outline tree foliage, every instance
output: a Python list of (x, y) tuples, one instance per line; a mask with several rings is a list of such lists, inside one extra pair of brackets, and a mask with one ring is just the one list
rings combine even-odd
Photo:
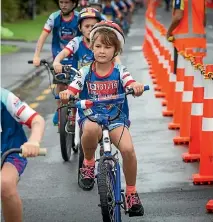
[[(32, 4), (33, 0), (2, 0), (1, 16), (3, 22), (13, 22), (17, 20), (18, 19), (29, 19), (31, 14), (32, 8)], [(55, 9), (57, 9), (56, 0), (34, 0), (36, 8), (36, 14), (40, 14), (47, 11), (51, 11)]]

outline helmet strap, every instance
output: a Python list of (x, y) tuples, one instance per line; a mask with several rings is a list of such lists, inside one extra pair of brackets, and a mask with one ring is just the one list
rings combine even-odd
[(117, 52), (115, 52), (111, 60), (111, 61), (117, 56), (118, 56), (119, 53)]

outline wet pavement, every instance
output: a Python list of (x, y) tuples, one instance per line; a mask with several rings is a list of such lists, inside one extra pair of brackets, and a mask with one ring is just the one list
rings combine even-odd
[[(134, 17), (134, 22), (126, 42), (125, 49), (121, 58), (123, 64), (125, 64), (136, 80), (148, 85), (150, 85), (150, 91), (146, 91), (142, 97), (138, 98), (129, 97), (130, 111), (130, 116), (132, 124), (131, 131), (134, 143), (138, 161), (138, 168), (137, 189), (143, 202), (145, 210), (145, 217), (129, 218), (128, 216), (122, 215), (124, 222), (213, 222), (213, 215), (207, 214), (205, 210), (205, 206), (208, 200), (213, 198), (213, 186), (194, 186), (191, 177), (193, 173), (197, 173), (199, 169), (198, 163), (191, 163), (187, 164), (181, 161), (181, 154), (187, 150), (187, 147), (181, 146), (174, 146), (172, 139), (177, 133), (176, 131), (169, 131), (167, 127), (172, 118), (166, 118), (161, 115), (162, 111), (161, 100), (155, 98), (151, 80), (148, 73), (148, 67), (141, 51), (144, 32), (144, 10), (140, 8)], [(43, 101), (38, 101), (36, 110), (44, 116), (46, 120), (46, 129), (43, 141), (42, 146), (48, 148), (48, 155), (45, 157), (39, 157), (35, 159), (30, 159), (26, 170), (18, 185), (24, 208), (24, 221), (29, 222), (39, 221), (44, 222), (101, 222), (101, 212), (98, 206), (99, 202), (96, 184), (92, 191), (88, 192), (83, 191), (78, 187), (77, 180), (77, 170), (78, 156), (73, 154), (71, 160), (65, 163), (61, 157), (57, 128), (52, 125), (52, 116), (57, 104), (50, 92)], [(29, 103), (35, 102), (37, 97), (48, 88), (49, 81), (45, 71), (31, 83), (16, 92), (23, 99)], [(121, 186), (125, 187), (123, 181)]]

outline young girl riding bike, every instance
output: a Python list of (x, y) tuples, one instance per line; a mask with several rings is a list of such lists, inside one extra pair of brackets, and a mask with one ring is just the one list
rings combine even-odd
[[(70, 95), (76, 95), (78, 92), (80, 99), (88, 99), (119, 94), (124, 93), (126, 88), (129, 87), (133, 88), (136, 97), (142, 95), (144, 87), (143, 84), (136, 82), (124, 66), (114, 62), (114, 58), (122, 51), (125, 41), (123, 32), (118, 25), (110, 21), (102, 21), (94, 26), (90, 34), (91, 48), (94, 54), (94, 61), (90, 66), (86, 66), (81, 69), (81, 77), (76, 77), (67, 90), (60, 92), (60, 98), (66, 102)], [(120, 151), (123, 159), (123, 169), (126, 181), (126, 191), (127, 209), (134, 216), (141, 216), (145, 213), (138, 194), (136, 190), (137, 160), (129, 129), (129, 112), (127, 98), (122, 109), (122, 113), (119, 118), (111, 122), (109, 126), (111, 142), (116, 146), (119, 143), (119, 147), (117, 147)], [(86, 190), (93, 189), (95, 176), (94, 174), (95, 164), (94, 154), (102, 135), (101, 127), (96, 123), (89, 121), (84, 114), (83, 110), (79, 110), (79, 114), (80, 118), (79, 123), (83, 133), (81, 139), (85, 159), (84, 160), (82, 168), (80, 170), (80, 178), (79, 183), (82, 188)], [(108, 113), (113, 116), (117, 113), (117, 108), (113, 106), (108, 108)], [(92, 112), (95, 110), (99, 113), (104, 113), (104, 110), (95, 107), (91, 108)], [(119, 140), (123, 130), (123, 135), (120, 141)], [(126, 117), (126, 121), (124, 121), (124, 117)]]

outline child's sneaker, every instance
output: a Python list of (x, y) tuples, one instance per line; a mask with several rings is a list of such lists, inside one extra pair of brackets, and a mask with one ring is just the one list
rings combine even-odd
[(95, 175), (94, 170), (95, 172), (95, 166), (87, 166), (83, 164), (82, 167), (83, 168), (80, 168), (79, 182), (79, 186), (84, 190), (91, 190), (93, 188), (95, 181)]
[(129, 217), (139, 216), (143, 216), (144, 214), (144, 209), (141, 202), (138, 194), (136, 193), (131, 193), (133, 194), (129, 194), (127, 195), (126, 193), (126, 202), (127, 212), (129, 213)]

